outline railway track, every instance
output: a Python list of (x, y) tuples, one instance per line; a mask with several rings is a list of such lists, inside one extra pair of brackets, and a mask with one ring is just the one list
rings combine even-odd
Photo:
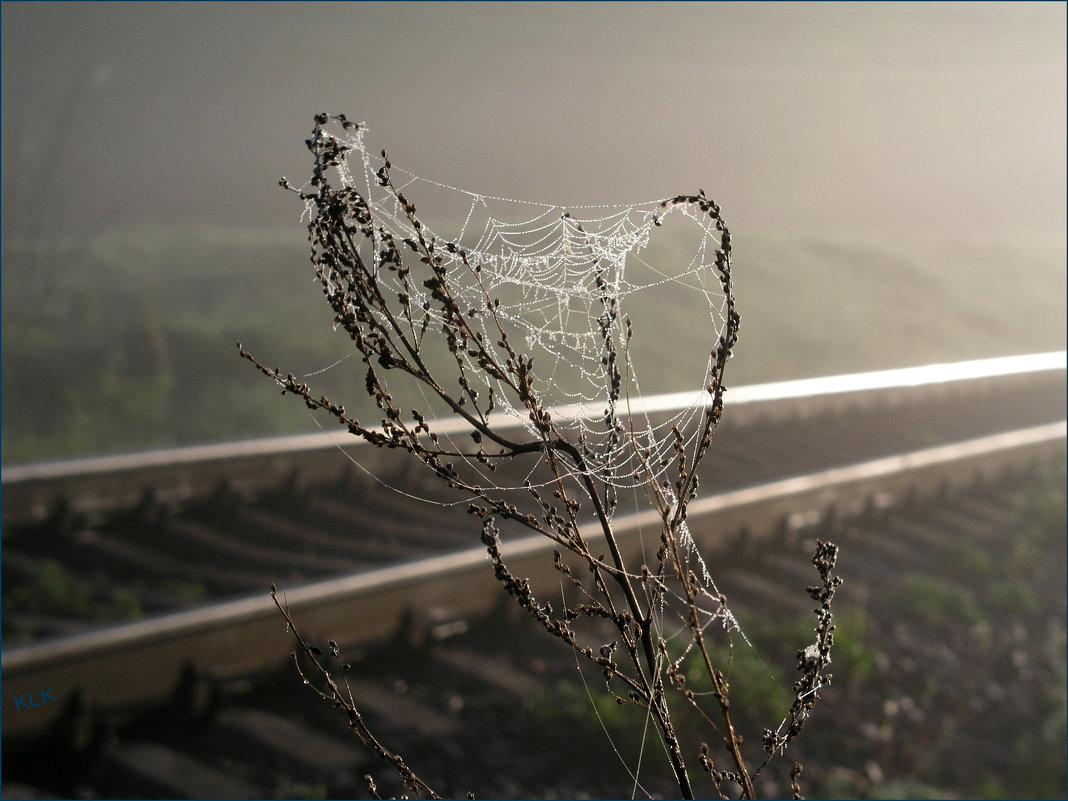
[[(31, 641), (3, 651), (5, 764), (28, 764), (53, 742), (73, 769), (64, 788), (94, 778), (89, 793), (209, 797), (284, 797), (285, 782), (326, 775), (329, 794), (353, 794), (352, 752), (313, 726), (305, 730), (258, 698), (292, 646), (264, 589), (270, 581), (286, 589), (290, 607), (312, 637), (332, 637), (357, 653), (373, 654), (395, 641), (436, 644), (449, 671), (495, 685), (538, 686), (537, 677), (498, 656), (481, 654), (462, 640), (491, 610), (499, 594), (463, 511), (412, 501), (371, 479), (364, 470), (430, 498), (436, 488), (419, 473), (377, 461), (380, 452), (357, 448), (342, 452), (328, 436), (6, 469), (3, 476), (4, 637)], [(924, 496), (942, 492), (942, 509), (964, 497), (965, 519), (983, 499), (984, 489), (1064, 457), (1064, 353), (1026, 360), (968, 363), (954, 379), (948, 367), (816, 384), (737, 389), (704, 470), (706, 494), (691, 509), (691, 528), (703, 551), (760, 565), (759, 570), (734, 569), (724, 591), (756, 609), (773, 604), (784, 581), (768, 568), (806, 528), (874, 515), (880, 507), (921, 510)], [(196, 738), (219, 738), (222, 730), (263, 753), (286, 752), (285, 764), (307, 763), (270, 786), (241, 781), (205, 754), (191, 755), (187, 745), (138, 729), (162, 708), (176, 720), (206, 727)], [(107, 627), (19, 605), (43, 565), (57, 565), (90, 600), (94, 588), (123, 589), (150, 617)], [(430, 736), (457, 729), (449, 704), (419, 707), (412, 692), (368, 685), (371, 697), (384, 698), (382, 718), (407, 708), (411, 725)], [(537, 583), (553, 579), (545, 543), (533, 539), (508, 541), (505, 553), (513, 570)], [(876, 576), (888, 557), (865, 540), (865, 572)], [(10, 710), (12, 697), (29, 698), (47, 687), (50, 696), (31, 709)], [(640, 513), (616, 519), (620, 531), (639, 531), (644, 519)], [(195, 767), (205, 786), (173, 784)], [(300, 741), (319, 743), (312, 756), (292, 753)], [(29, 769), (19, 777), (31, 787), (43, 785)], [(988, 497), (986, 517), (1005, 513)], [(220, 697), (244, 699), (220, 707)]]

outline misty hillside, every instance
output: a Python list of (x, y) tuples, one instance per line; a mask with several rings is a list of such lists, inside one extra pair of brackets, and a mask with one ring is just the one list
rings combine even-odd
[[(2, 278), (3, 462), (8, 463), (317, 430), (303, 405), (285, 397), (236, 354), (237, 339), (267, 363), (308, 378), (313, 390), (356, 409), (362, 401), (363, 372), (342, 334), (331, 331), (331, 318), (309, 264), (301, 228), (281, 233), (224, 232), (208, 229), (163, 230), (38, 247), (5, 243)], [(1063, 236), (992, 236), (964, 241), (883, 242), (813, 235), (764, 236), (735, 231), (735, 288), (742, 319), (740, 340), (727, 375), (727, 386), (1065, 348), (1065, 242)], [(659, 320), (655, 332), (635, 330), (643, 392), (690, 390), (680, 378), (693, 372), (671, 358), (697, 334), (685, 297), (672, 297), (669, 308), (642, 310), (643, 319)]]

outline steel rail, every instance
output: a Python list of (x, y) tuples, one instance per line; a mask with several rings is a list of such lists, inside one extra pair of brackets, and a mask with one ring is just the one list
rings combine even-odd
[[(345, 459), (355, 459), (373, 474), (381, 467), (382, 452), (339, 428), (332, 431), (10, 466), (0, 469), (4, 522), (15, 523), (45, 519), (61, 497), (73, 512), (112, 511), (136, 504), (149, 488), (159, 502), (181, 502), (210, 493), (224, 481), (232, 491), (249, 494), (306, 469), (321, 475), (324, 451), (333, 451)], [(1068, 351), (1051, 352), (949, 363), (727, 388), (727, 415), (732, 425), (744, 425), (759, 419), (776, 420), (791, 416), (807, 416), (877, 403), (888, 405), (951, 393), (976, 392), (984, 382), (1020, 380), (1067, 370)], [(673, 393), (653, 396), (631, 405), (632, 414), (660, 415), (706, 404), (707, 393)], [(439, 420), (434, 429), (442, 436), (469, 431), (461, 417)], [(559, 419), (598, 413), (585, 407), (571, 406), (550, 410)], [(524, 425), (522, 420), (502, 414), (495, 422), (503, 427)]]
[[(292, 639), (264, 587), (263, 595), (139, 621), (99, 631), (3, 651), (0, 662), (4, 693), (9, 696), (48, 690), (56, 702), (30, 712), (2, 715), (3, 736), (34, 733), (51, 723), (78, 691), (105, 708), (163, 699), (175, 690), (185, 669), (216, 677), (246, 675), (278, 665), (292, 649)], [(856, 511), (877, 494), (927, 493), (1046, 460), (1063, 459), (1068, 422), (1060, 422), (896, 455), (716, 495), (692, 503), (688, 519), (699, 548), (714, 548), (743, 527), (754, 540), (768, 536), (785, 516), (805, 510)], [(348, 646), (371, 644), (394, 634), (412, 616), (442, 610), (455, 617), (486, 613), (501, 597), (481, 547), (336, 579), (324, 580), (285, 591), (284, 596), (305, 634), (317, 639), (332, 638)], [(512, 571), (537, 583), (559, 579), (552, 566), (553, 543), (543, 537), (529, 536), (504, 543), (504, 556)], [(622, 546), (634, 554), (639, 550), (643, 531), (659, 524), (655, 512), (616, 517), (614, 524)], [(600, 532), (593, 527), (583, 535), (595, 543)]]
[[(869, 391), (942, 385), (960, 381), (1068, 369), (1068, 351), (1052, 352), (958, 362), (767, 383), (730, 388), (725, 392), (731, 413), (750, 405)], [(364, 442), (339, 430), (118, 454), (23, 464), (0, 468), (0, 484), (6, 487), (36, 480), (185, 465), (250, 456), (271, 456), (288, 453), (337, 447), (366, 446)], [(632, 402), (631, 413), (650, 414), (675, 411), (705, 404), (708, 400), (706, 392), (661, 394)], [(470, 427), (461, 417), (438, 421), (435, 430), (443, 434), (466, 433)], [(592, 414), (588, 408), (573, 405), (549, 410), (555, 419), (568, 419)], [(521, 427), (525, 420), (501, 413), (493, 416), (496, 425), (502, 427)]]

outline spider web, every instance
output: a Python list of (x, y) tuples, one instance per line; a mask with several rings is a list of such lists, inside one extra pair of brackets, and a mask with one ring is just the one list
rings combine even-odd
[[(676, 430), (690, 459), (700, 448), (701, 421), (717, 384), (716, 352), (727, 332), (731, 308), (720, 266), (726, 242), (715, 218), (697, 204), (669, 198), (629, 204), (571, 205), (525, 201), (471, 191), (420, 176), (371, 153), (366, 144), (367, 127), (344, 122), (344, 133), (334, 134), (317, 125), (314, 135), (340, 144), (341, 158), (334, 166), (341, 183), (365, 198), (377, 235), (359, 246), (381, 285), (396, 296), (412, 328), (446, 335), (421, 339), (421, 357), (463, 360), (462, 379), (493, 399), (492, 425), (524, 427), (535, 440), (541, 437), (528, 408), (516, 402), (511, 390), (482, 367), (473, 353), (445, 347), (451, 325), (420, 280), (403, 280), (379, 249), (386, 234), (398, 243), (418, 239), (433, 242), (444, 267), (450, 292), (486, 343), (504, 338), (533, 363), (533, 389), (558, 430), (582, 444), (582, 452), (594, 457), (587, 470), (615, 495), (625, 490), (637, 499), (653, 484), (671, 513), (680, 502), (667, 475), (678, 462)], [(677, 530), (688, 567), (692, 563), (710, 590), (703, 598), (701, 629), (717, 626), (736, 634), (764, 661), (723, 599), (683, 520)], [(652, 619), (656, 632), (685, 656), (693, 646), (687, 624), (675, 629), (663, 604)], [(672, 392), (692, 400), (666, 411), (645, 408), (642, 377), (652, 393)], [(309, 220), (319, 213), (313, 192), (304, 196)], [(640, 789), (641, 756), (630, 771), (636, 794)], [(418, 218), (406, 208), (398, 193), (419, 206)], [(497, 479), (492, 484), (499, 490), (520, 490)], [(419, 386), (426, 408), (433, 409), (433, 399)], [(378, 179), (388, 164), (390, 185)], [(668, 589), (669, 601), (681, 602), (683, 597)], [(468, 467), (481, 473), (483, 468), (468, 459)], [(605, 510), (610, 518), (617, 508), (614, 502)], [(322, 277), (329, 293), (332, 277)]]
[[(589, 471), (613, 490), (636, 489), (662, 477), (673, 461), (673, 427), (687, 435), (687, 447), (693, 450), (699, 426), (692, 424), (707, 406), (714, 364), (711, 354), (726, 324), (726, 297), (715, 264), (722, 236), (713, 219), (690, 204), (673, 205), (663, 199), (633, 204), (571, 206), (524, 201), (474, 192), (425, 178), (391, 164), (390, 175), (396, 189), (418, 205), (422, 236), (435, 242), (446, 267), (450, 290), (488, 343), (500, 339), (502, 333), (533, 362), (533, 390), (551, 412), (555, 426), (582, 443), (595, 459)], [(342, 183), (364, 195), (376, 224), (400, 242), (418, 234), (393, 190), (377, 180), (384, 159), (371, 155), (366, 145), (367, 127), (350, 125), (342, 136), (319, 130), (316, 135), (334, 138), (346, 148), (337, 170)], [(497, 416), (537, 434), (528, 410), (515, 404), (507, 391), (467, 355), (466, 378), (494, 396)], [(414, 322), (439, 331), (446, 325), (420, 282), (403, 283), (383, 270), (378, 277), (399, 295), (408, 294)], [(653, 416), (643, 405), (641, 377), (648, 370), (655, 392), (693, 390), (689, 406)], [(668, 343), (658, 337), (667, 316), (686, 315), (686, 335)], [(493, 298), (495, 315), (485, 313), (486, 297)], [(377, 247), (369, 255), (376, 267), (381, 262)], [(307, 214), (315, 215), (314, 202), (307, 200)], [(620, 358), (609, 358), (613, 347)]]

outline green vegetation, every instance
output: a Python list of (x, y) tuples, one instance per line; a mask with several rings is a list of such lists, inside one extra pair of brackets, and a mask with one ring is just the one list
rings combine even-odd
[(978, 623), (985, 618), (973, 592), (967, 588), (950, 584), (940, 578), (920, 573), (912, 573), (905, 577), (896, 606), (908, 615), (934, 627), (952, 626)]
[(1012, 578), (1025, 581), (1041, 582), (1058, 575), (1063, 583), (1066, 562), (1068, 558), (1068, 540), (1064, 537), (1068, 525), (1068, 506), (1066, 502), (1066, 472), (1064, 463), (1044, 472), (1017, 500), (1020, 533), (1014, 540), (1010, 562)]
[[(237, 356), (234, 340), (242, 340), (311, 371), (325, 366), (345, 354), (344, 343), (319, 322), (319, 299), (309, 281), (299, 227), (290, 236), (254, 238), (200, 231), (146, 233), (136, 237), (102, 236), (85, 243), (60, 243), (44, 252), (9, 244), (5, 249), (3, 280), (3, 458), (5, 463), (92, 453), (141, 449), (309, 430), (311, 422), (270, 392)], [(337, 390), (343, 375), (339, 370), (323, 383)]]
[[(745, 710), (747, 717), (760, 721), (773, 728), (789, 713), (791, 699), (788, 689), (797, 676), (786, 677), (779, 664), (771, 665), (763, 661), (756, 651), (738, 639), (733, 649), (733, 659), (726, 643), (718, 640), (708, 649), (713, 665), (722, 668), (729, 683), (732, 708)], [(710, 702), (714, 689), (697, 654), (691, 654), (683, 664), (683, 671), (687, 681), (687, 686), (699, 699), (704, 695)], [(792, 639), (786, 646), (795, 650), (813, 638), (814, 621), (806, 619), (807, 627), (803, 627), (799, 638)], [(789, 631), (781, 635), (784, 640)]]
[(906, 799), (929, 799), (933, 800), (955, 798), (953, 794), (942, 791), (937, 788), (919, 781), (908, 779), (891, 781), (872, 786), (865, 780), (859, 781), (852, 777), (840, 776), (832, 776), (821, 789), (819, 797), (830, 798)]
[(996, 575), (998, 567), (992, 553), (975, 543), (967, 541), (960, 541), (951, 545), (947, 550), (947, 564), (952, 565), (959, 574), (971, 580), (989, 580)]
[(13, 602), (24, 613), (45, 615), (101, 622), (135, 619), (143, 616), (143, 611), (136, 597), (128, 591), (121, 588), (113, 588), (105, 596), (95, 593), (67, 573), (59, 564), (52, 560), (46, 560), (38, 567), (30, 581), (12, 591)]
[[(931, 571), (908, 574), (895, 597), (879, 601), (882, 611), (890, 613), (897, 638), (883, 643), (890, 628), (884, 624), (870, 638), (863, 619), (838, 615), (834, 656), (834, 694), (846, 694), (865, 724), (880, 727), (887, 737), (878, 748), (843, 762), (811, 790), (818, 797), (900, 798), (1062, 798), (1067, 780), (1064, 757), (1068, 736), (1068, 694), (1066, 690), (1065, 537), (1066, 475), (1064, 463), (1040, 472), (1017, 497), (1017, 517), (1002, 539), (957, 541), (931, 562)], [(997, 733), (1005, 759), (964, 773), (957, 769), (959, 734), (977, 729)], [(886, 655), (901, 659), (900, 643), (913, 643), (925, 655), (915, 674), (881, 668), (891, 663), (875, 649), (890, 648)], [(871, 758), (878, 770), (864, 771), (864, 760)], [(894, 716), (884, 712), (888, 698), (893, 700)], [(915, 717), (901, 713), (904, 698)], [(838, 698), (827, 701), (835, 711)]]
[(311, 783), (287, 780), (279, 784), (274, 797), (281, 799), (305, 799), (305, 801), (316, 801), (328, 798), (327, 786), (325, 782), (319, 782)]
[[(776, 728), (790, 710), (790, 687), (797, 676), (789, 668), (791, 655), (813, 637), (814, 617), (806, 613), (790, 621), (765, 618), (740, 606), (734, 610), (746, 623), (747, 635), (760, 646), (755, 650), (736, 638), (733, 657), (726, 643), (718, 639), (708, 646), (713, 665), (726, 671), (730, 664), (728, 679), (735, 724), (746, 737), (758, 738), (764, 727)], [(657, 736), (646, 724), (644, 712), (633, 704), (620, 704), (605, 689), (602, 677), (591, 671), (584, 671), (587, 682), (561, 681), (533, 695), (526, 704), (533, 735), (542, 748), (561, 742), (565, 731), (568, 740), (583, 743), (583, 751), (570, 754), (576, 767), (595, 756), (612, 758), (613, 748), (628, 759), (642, 752), (643, 732), (648, 739)], [(835, 617), (835, 641), (832, 668), (835, 691), (853, 691), (888, 680), (876, 644), (866, 641), (867, 625), (863, 611), (854, 609)], [(711, 683), (695, 652), (684, 660), (681, 672), (700, 705), (707, 710), (714, 706)], [(674, 716), (680, 737), (695, 741), (709, 738), (707, 725), (680, 702)], [(846, 786), (839, 777), (820, 790), (827, 797), (833, 797), (832, 788)], [(653, 759), (642, 771), (657, 770)]]
[[(794, 238), (746, 236), (746, 252), (739, 252), (736, 283), (739, 297), (749, 299), (743, 309), (744, 335), (740, 342), (736, 359), (766, 358), (761, 367), (788, 378), (848, 371), (890, 368), (933, 362), (1062, 349), (1065, 342), (1065, 288), (1063, 232), (1049, 237), (1003, 238), (980, 236), (969, 242), (918, 240), (905, 237), (895, 241), (862, 240), (807, 234)], [(1012, 281), (1004, 280), (1007, 265), (1012, 265)], [(774, 341), (780, 347), (765, 350)]]
[[(1062, 463), (1044, 472), (1018, 500), (1020, 535), (1014, 544), (1012, 567), (1028, 601), (1026, 610), (1009, 609), (1023, 617), (1044, 622), (1044, 626), (1034, 626), (1045, 634), (1040, 645), (1044, 664), (1042, 692), (1039, 704), (1031, 712), (1035, 723), (1012, 744), (1018, 761), (1011, 789), (1017, 797), (1062, 798), (1068, 783), (1068, 769), (1064, 757), (1068, 742), (1068, 628), (1066, 623), (1064, 600), (1068, 579), (1068, 544), (1065, 537), (1068, 496), (1066, 489), (1066, 465)], [(1060, 605), (1053, 611), (1051, 600)]]
[(1061, 798), (1068, 783), (1064, 756), (1068, 739), (1068, 677), (1065, 664), (1065, 630), (1051, 627), (1048, 650), (1058, 660), (1046, 686), (1041, 706), (1036, 712), (1037, 726), (1018, 737), (1012, 745), (1017, 761), (1015, 774), (1012, 778), (1014, 791), (1021, 797), (1042, 798)]
[[(237, 358), (235, 339), (283, 368), (314, 375), (354, 350), (323, 318), (320, 291), (312, 279), (302, 227), (295, 221), (292, 230), (264, 233), (187, 229), (102, 234), (86, 241), (59, 241), (34, 247), (17, 241), (4, 244), (2, 280), (2, 457), (5, 464), (105, 452), (133, 450), (316, 430), (316, 423), (264, 388), (261, 376)], [(959, 244), (918, 242), (912, 247), (813, 236), (765, 237), (746, 234), (747, 247), (735, 255), (744, 334), (730, 369), (732, 385), (1063, 348), (1065, 340), (1064, 238), (1033, 238)], [(648, 306), (630, 310), (637, 326), (658, 325), (658, 337), (636, 336), (636, 360), (647, 392), (686, 389), (688, 349), (700, 310), (683, 299), (651, 292)], [(314, 390), (359, 409), (363, 372), (356, 357), (309, 379)], [(653, 264), (659, 256), (652, 246), (642, 257)], [(1003, 281), (1003, 268), (1012, 263), (1013, 281)]]
[[(628, 759), (640, 753), (644, 734), (655, 737), (655, 732), (645, 726), (646, 714), (636, 706), (629, 704), (619, 705), (605, 689), (603, 679), (592, 676), (587, 678), (587, 684), (570, 680), (556, 682), (550, 687), (537, 693), (526, 702), (531, 726), (530, 734), (535, 744), (543, 748), (566, 741), (584, 744), (582, 751), (566, 752), (560, 757), (570, 761), (572, 767), (579, 766), (594, 758), (600, 759), (611, 757), (613, 747)], [(649, 760), (659, 766), (658, 760)]]
[[(634, 703), (621, 703), (605, 689), (603, 677), (585, 670), (587, 682), (560, 681), (534, 695), (527, 703), (533, 735), (541, 745), (547, 747), (563, 741), (565, 731), (567, 741), (584, 744), (582, 750), (569, 753), (576, 767), (594, 758), (613, 758), (613, 749), (629, 761), (652, 748), (652, 742), (658, 735), (647, 713)], [(740, 640), (736, 645), (728, 674), (729, 648), (718, 640), (708, 648), (713, 665), (724, 670), (728, 680), (732, 710), (750, 723), (756, 738), (762, 726), (775, 727), (789, 711), (791, 699), (789, 689), (792, 679), (786, 680)], [(699, 705), (711, 716), (716, 713), (712, 683), (697, 653), (692, 651), (683, 662), (681, 672)], [(672, 697), (676, 733), (685, 741), (701, 742), (710, 738), (709, 725), (682, 701)], [(807, 626), (790, 627), (790, 633), (799, 632), (799, 638), (787, 642), (787, 650), (795, 649), (812, 638), (813, 621), (807, 620)], [(671, 779), (667, 766), (650, 757), (643, 768), (643, 774), (647, 779), (650, 772), (663, 771), (663, 779)]]

